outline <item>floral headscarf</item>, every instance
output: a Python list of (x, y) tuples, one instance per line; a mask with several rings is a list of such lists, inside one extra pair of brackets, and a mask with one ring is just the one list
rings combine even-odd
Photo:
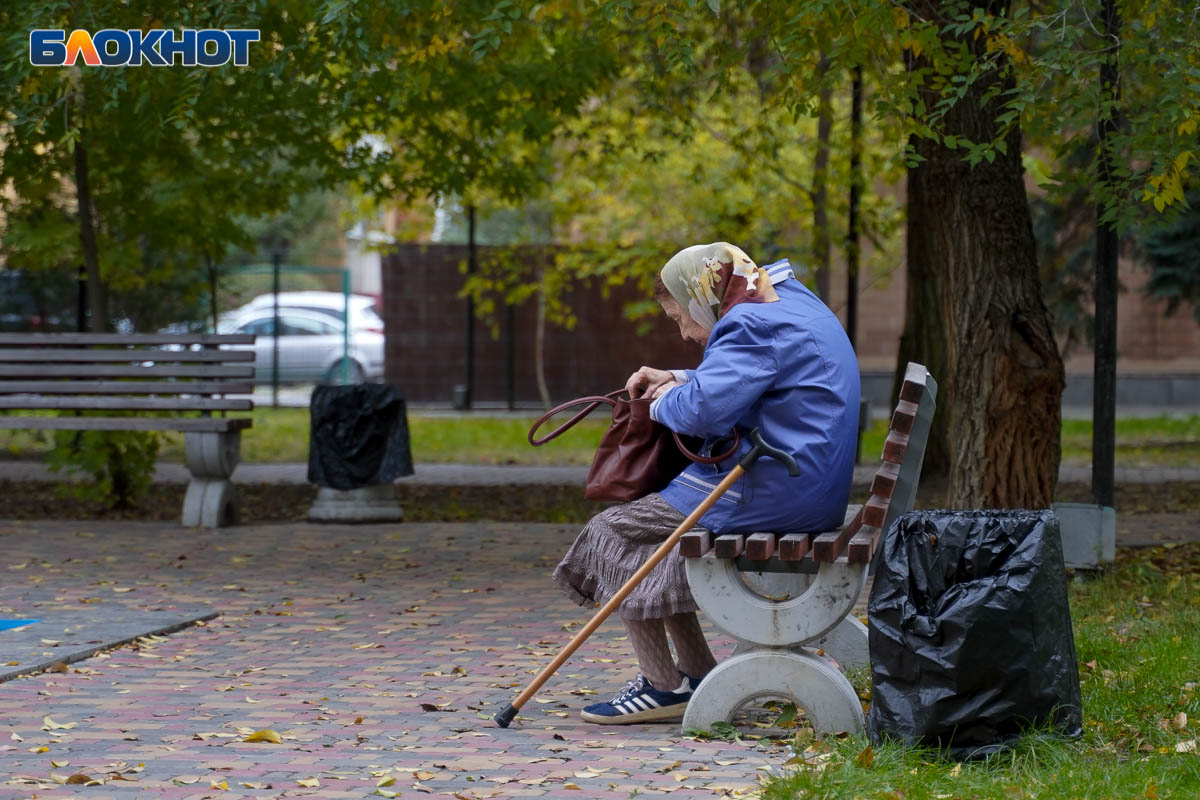
[(672, 297), (689, 316), (707, 330), (711, 330), (719, 319), (734, 305), (744, 302), (777, 302), (778, 296), (766, 271), (759, 267), (740, 247), (724, 242), (691, 246), (675, 254), (661, 270), (660, 277)]

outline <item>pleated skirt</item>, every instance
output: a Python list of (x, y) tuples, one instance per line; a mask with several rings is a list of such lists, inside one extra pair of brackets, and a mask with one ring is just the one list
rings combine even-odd
[[(686, 518), (655, 492), (635, 501), (610, 507), (595, 516), (588, 522), (555, 570), (553, 578), (569, 597), (580, 605), (607, 602)], [(620, 617), (633, 620), (655, 619), (698, 610), (687, 583), (684, 562), (676, 546), (623, 601), (616, 612)]]

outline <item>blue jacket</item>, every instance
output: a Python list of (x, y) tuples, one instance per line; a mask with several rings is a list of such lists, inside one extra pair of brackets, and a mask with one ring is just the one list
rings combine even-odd
[[(767, 442), (792, 453), (801, 467), (801, 477), (791, 478), (782, 464), (766, 456), (760, 458), (700, 520), (700, 525), (717, 533), (782, 532), (818, 532), (840, 527), (846, 508), (855, 459), (860, 392), (857, 358), (838, 319), (815, 295), (794, 278), (776, 284), (778, 303), (742, 303), (733, 307), (714, 326), (698, 369), (683, 371), (687, 381), (652, 403), (651, 416), (675, 432), (706, 438), (706, 448), (736, 425), (744, 433), (758, 426)], [(733, 457), (717, 465), (692, 464), (660, 494), (681, 513), (688, 515), (737, 463)], [(751, 448), (744, 438), (738, 456)]]

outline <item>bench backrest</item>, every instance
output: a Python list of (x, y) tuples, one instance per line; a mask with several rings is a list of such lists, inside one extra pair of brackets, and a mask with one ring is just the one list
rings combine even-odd
[(850, 563), (865, 563), (871, 560), (881, 531), (885, 531), (897, 517), (912, 509), (921, 472), (930, 425), (936, 406), (937, 384), (925, 366), (911, 362), (907, 364), (898, 402), (891, 419), (880, 466), (871, 483), (868, 498), (856, 516), (840, 530), (815, 536), (813, 543), (813, 556), (816, 561), (834, 561), (845, 551)]
[(738, 559), (738, 569), (757, 572), (781, 570), (792, 571), (797, 562), (832, 562), (843, 558), (852, 563), (867, 563), (871, 560), (881, 531), (886, 530), (894, 519), (912, 508), (921, 471), (930, 424), (936, 405), (937, 383), (922, 364), (908, 363), (898, 402), (891, 419), (880, 466), (872, 481), (867, 502), (837, 530), (816, 534), (800, 533), (778, 536), (773, 533), (725, 535), (714, 538), (706, 532), (691, 532), (681, 537), (680, 552), (686, 557), (701, 557), (711, 552), (714, 558)]
[(248, 394), (253, 391), (254, 351), (221, 349), (221, 345), (253, 345), (254, 335), (176, 334), (0, 333), (0, 409), (45, 410), (52, 409), (122, 411), (248, 411), (254, 407), (250, 399), (225, 397), (229, 394)]

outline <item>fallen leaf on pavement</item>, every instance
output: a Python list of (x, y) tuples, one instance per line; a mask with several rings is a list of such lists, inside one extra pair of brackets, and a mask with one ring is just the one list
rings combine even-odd
[(253, 733), (246, 737), (243, 741), (253, 743), (269, 743), (282, 744), (283, 740), (279, 733), (271, 729), (263, 729)]
[(307, 779), (297, 779), (297, 784), (308, 788), (317, 788), (321, 785), (317, 778), (309, 778)]
[(68, 730), (76, 727), (77, 723), (73, 722), (69, 723), (58, 723), (48, 716), (43, 716), (43, 730)]

